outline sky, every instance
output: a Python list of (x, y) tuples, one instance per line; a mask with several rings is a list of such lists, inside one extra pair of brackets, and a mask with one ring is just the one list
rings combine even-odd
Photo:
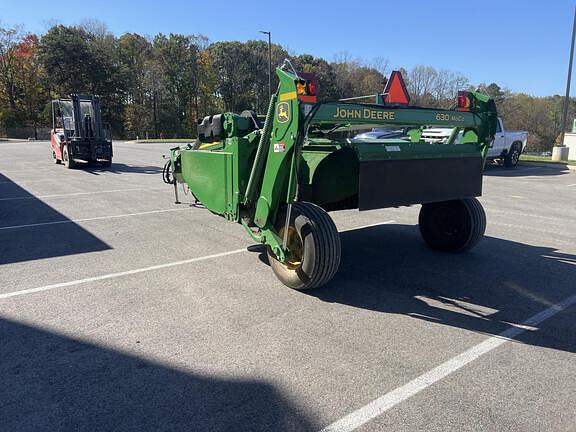
[(131, 32), (152, 36), (159, 33), (203, 34), (212, 42), (219, 41), (260, 39), (265, 37), (258, 30), (271, 30), (273, 42), (281, 44), (295, 54), (307, 53), (330, 60), (340, 53), (369, 62), (376, 58), (387, 58), (391, 69), (422, 64), (462, 73), (474, 84), (494, 82), (513, 91), (541, 96), (565, 93), (573, 17), (576, 2), (571, 0), (485, 0), (435, 1), (415, 0), (347, 1), (343, 0), (273, 1), (250, 0), (246, 1), (125, 0), (59, 1), (0, 0), (0, 24), (4, 26), (22, 25), (25, 31), (42, 34), (54, 23), (74, 25), (85, 19), (96, 19), (105, 23), (115, 35)]

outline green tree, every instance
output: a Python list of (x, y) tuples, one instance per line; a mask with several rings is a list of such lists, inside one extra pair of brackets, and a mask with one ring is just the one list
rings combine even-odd
[(125, 133), (128, 138), (145, 138), (148, 131), (152, 130), (153, 126), (153, 119), (150, 110), (144, 105), (133, 104), (125, 105), (123, 116), (123, 124), (125, 128)]
[(126, 103), (144, 105), (150, 97), (150, 90), (147, 85), (146, 77), (149, 72), (150, 64), (153, 60), (152, 44), (146, 38), (134, 33), (126, 33), (118, 38), (117, 45), (116, 57), (120, 67), (120, 71), (126, 83), (125, 93), (126, 99)]
[[(249, 60), (250, 64), (249, 68), (251, 91), (254, 98), (254, 102), (252, 106), (258, 113), (266, 113), (269, 103), (268, 76), (269, 65), (268, 44), (266, 41), (258, 40), (250, 40), (245, 43), (246, 48), (250, 54)], [(285, 58), (288, 58), (288, 52), (281, 46), (277, 44), (272, 44), (271, 48), (272, 66), (272, 92), (275, 92), (278, 85), (278, 79), (275, 71), (276, 67), (280, 66)]]
[(256, 100), (252, 84), (253, 74), (251, 56), (251, 52), (246, 45), (240, 42), (219, 42), (209, 45), (208, 50), (216, 76), (215, 96), (221, 99), (224, 110), (239, 112), (243, 110), (254, 108)]
[(156, 59), (162, 71), (163, 91), (161, 105), (161, 122), (168, 131), (179, 136), (189, 135), (194, 132), (195, 122), (199, 115), (200, 95), (200, 79), (199, 75), (200, 65), (200, 48), (198, 42), (199, 38), (195, 36), (188, 36), (173, 34), (166, 36), (159, 34), (154, 38), (153, 47)]
[(304, 54), (292, 58), (294, 66), (298, 72), (313, 73), (319, 82), (319, 91), (318, 100), (323, 101), (334, 100), (339, 98), (339, 92), (336, 80), (336, 74), (332, 65), (325, 60), (308, 54)]
[(113, 58), (114, 40), (109, 38), (106, 45), (94, 35), (79, 27), (67, 27), (60, 24), (49, 29), (41, 39), (38, 52), (55, 96), (65, 96), (73, 93), (100, 95), (102, 103), (102, 118), (111, 124), (114, 131), (120, 132), (122, 128), (121, 115), (124, 83), (118, 67)]

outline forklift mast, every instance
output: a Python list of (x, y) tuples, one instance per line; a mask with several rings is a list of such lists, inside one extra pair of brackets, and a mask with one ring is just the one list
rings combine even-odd
[(107, 134), (101, 120), (101, 114), (99, 98), (95, 96), (71, 95), (70, 99), (61, 99), (52, 101), (53, 123), (53, 129), (64, 129), (65, 136), (80, 139), (108, 139)]
[(110, 166), (113, 156), (112, 143), (109, 137), (108, 130), (104, 127), (101, 119), (100, 102), (98, 96), (71, 95), (70, 98), (65, 98), (52, 101), (52, 118), (53, 128), (51, 134), (51, 144), (55, 163), (63, 162), (67, 167), (72, 168), (77, 166), (76, 162), (98, 162), (105, 166)]

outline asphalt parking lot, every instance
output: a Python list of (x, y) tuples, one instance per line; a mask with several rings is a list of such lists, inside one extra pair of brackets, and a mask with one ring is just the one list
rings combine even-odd
[(242, 228), (191, 204), (191, 197), (180, 195), (184, 204), (175, 205), (171, 188), (161, 182), (162, 155), (171, 145), (116, 143), (113, 167), (71, 170), (52, 164), (48, 142), (1, 142), (0, 171), (0, 431), (136, 430), (293, 431), (575, 431), (576, 425), (576, 172), (531, 166), (487, 168), (483, 201), (488, 217), (487, 235), (475, 249), (464, 255), (447, 255), (428, 249), (418, 235), (418, 207), (361, 212), (344, 211), (331, 214), (341, 232), (344, 259), (331, 285), (308, 293), (290, 290), (277, 281), (267, 263), (263, 249), (254, 246)]

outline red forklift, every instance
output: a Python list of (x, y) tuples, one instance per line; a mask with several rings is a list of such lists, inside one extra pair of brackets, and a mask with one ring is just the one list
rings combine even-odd
[(64, 163), (66, 167), (71, 169), (75, 168), (81, 163), (96, 163), (108, 168), (112, 162), (112, 142), (109, 136), (109, 129), (104, 127), (101, 120), (99, 97), (92, 96), (71, 95), (71, 98), (52, 100), (52, 120), (51, 141), (53, 159), (56, 164)]

